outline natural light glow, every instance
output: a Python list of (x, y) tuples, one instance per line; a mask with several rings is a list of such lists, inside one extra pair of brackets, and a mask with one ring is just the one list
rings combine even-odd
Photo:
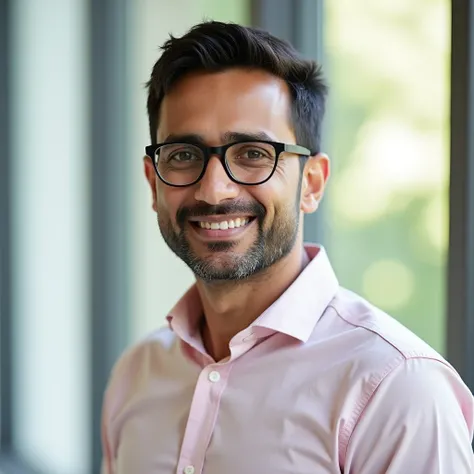
[(373, 303), (387, 310), (391, 311), (399, 309), (407, 304), (414, 292), (415, 288), (415, 278), (412, 271), (402, 262), (394, 260), (380, 260), (373, 263), (366, 271), (363, 275), (363, 290), (366, 297)]
[(449, 227), (448, 202), (439, 196), (431, 200), (431, 201), (427, 206), (422, 216), (421, 223), (422, 225), (421, 230), (423, 233), (423, 239), (430, 243), (434, 251), (444, 254), (447, 250), (449, 234)]
[(422, 133), (392, 119), (382, 121), (374, 121), (367, 124), (359, 135), (350, 166), (340, 174), (334, 193), (336, 211), (344, 218), (357, 222), (364, 222), (374, 220), (386, 213), (394, 211), (399, 200), (408, 195), (414, 196), (439, 187), (445, 178), (443, 162), (444, 158), (441, 136)]

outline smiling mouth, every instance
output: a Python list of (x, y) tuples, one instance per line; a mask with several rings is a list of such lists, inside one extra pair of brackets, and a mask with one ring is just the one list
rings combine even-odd
[(223, 219), (218, 221), (214, 220), (210, 221), (204, 219), (202, 220), (192, 222), (193, 225), (201, 229), (212, 230), (222, 230), (235, 229), (239, 228), (244, 227), (256, 218), (254, 217), (250, 217), (240, 217), (229, 219)]

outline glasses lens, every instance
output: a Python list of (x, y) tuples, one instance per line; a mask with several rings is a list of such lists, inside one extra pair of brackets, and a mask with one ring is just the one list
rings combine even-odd
[(273, 145), (261, 142), (245, 142), (235, 144), (228, 149), (226, 155), (226, 161), (231, 172), (235, 179), (243, 183), (250, 184), (255, 184), (267, 180), (272, 173), (274, 169), (276, 161), (276, 152)]
[(193, 145), (184, 143), (165, 144), (156, 150), (155, 157), (155, 161), (157, 170), (161, 178), (166, 182), (173, 185), (187, 185), (196, 181), (202, 172), (204, 165), (204, 155), (201, 149)]

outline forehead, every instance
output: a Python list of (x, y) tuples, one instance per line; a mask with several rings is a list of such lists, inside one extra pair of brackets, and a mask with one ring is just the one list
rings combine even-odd
[(227, 132), (264, 132), (274, 140), (294, 143), (295, 138), (290, 120), (291, 114), (291, 97), (287, 84), (281, 79), (261, 70), (232, 69), (217, 73), (200, 73), (186, 76), (179, 81), (165, 97), (162, 103), (158, 131), (158, 141), (162, 141), (169, 135), (194, 133), (206, 137), (206, 141), (218, 143), (220, 137)]

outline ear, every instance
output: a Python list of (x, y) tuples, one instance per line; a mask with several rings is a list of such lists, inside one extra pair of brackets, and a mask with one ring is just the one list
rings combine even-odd
[(157, 182), (157, 178), (153, 163), (150, 158), (150, 157), (146, 156), (144, 158), (144, 170), (146, 178), (150, 186), (152, 194), (152, 207), (155, 212), (157, 212), (157, 191), (156, 186)]
[(323, 196), (326, 185), (330, 172), (330, 162), (327, 155), (320, 153), (309, 158), (306, 163), (303, 171), (301, 191), (301, 200), (300, 209), (305, 213), (312, 213), (316, 211)]

